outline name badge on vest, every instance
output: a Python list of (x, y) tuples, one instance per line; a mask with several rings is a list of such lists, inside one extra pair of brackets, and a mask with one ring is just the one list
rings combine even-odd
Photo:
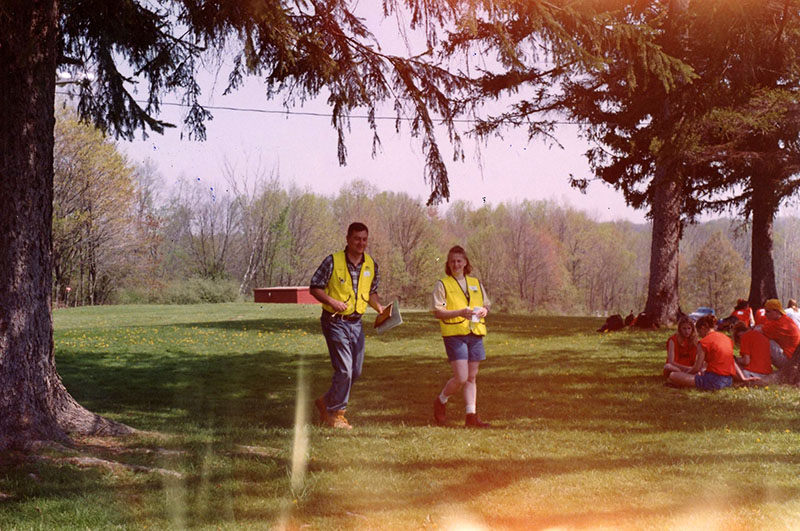
[(469, 286), (470, 290), (476, 292), (478, 291), (478, 287), (476, 286)]
[(364, 273), (365, 278), (366, 277), (369, 277), (371, 274), (370, 270), (366, 270)]

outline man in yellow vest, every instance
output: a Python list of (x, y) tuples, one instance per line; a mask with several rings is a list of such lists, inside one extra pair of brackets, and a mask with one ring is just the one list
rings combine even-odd
[(347, 405), (352, 385), (361, 373), (364, 356), (365, 339), (361, 319), (368, 305), (380, 313), (384, 310), (377, 293), (379, 282), (378, 265), (365, 251), (368, 239), (368, 228), (363, 223), (355, 222), (348, 227), (345, 249), (327, 256), (311, 278), (310, 292), (323, 306), (321, 321), (322, 330), (326, 340), (333, 369), (332, 383), (328, 393), (314, 401), (322, 422), (334, 428), (352, 429), (345, 415)]

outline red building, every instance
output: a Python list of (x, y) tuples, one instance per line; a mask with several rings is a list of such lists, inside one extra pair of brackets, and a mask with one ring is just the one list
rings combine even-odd
[(320, 304), (310, 293), (308, 286), (283, 286), (281, 287), (254, 288), (254, 302), (261, 303), (283, 303), (306, 304)]

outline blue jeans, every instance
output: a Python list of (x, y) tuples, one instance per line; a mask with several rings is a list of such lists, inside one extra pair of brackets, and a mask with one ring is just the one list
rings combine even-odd
[(365, 338), (361, 320), (355, 321), (349, 321), (333, 317), (324, 312), (321, 318), (321, 326), (328, 348), (333, 370), (333, 374), (331, 386), (324, 397), (329, 411), (346, 409), (352, 385), (361, 375), (365, 349)]
[(774, 340), (770, 340), (770, 352), (772, 364), (776, 366), (779, 370), (790, 362), (790, 358), (788, 358), (784, 352), (783, 348)]

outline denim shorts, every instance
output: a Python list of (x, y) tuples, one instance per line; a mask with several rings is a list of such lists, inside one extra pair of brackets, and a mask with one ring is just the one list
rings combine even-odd
[(725, 376), (707, 371), (696, 375), (695, 376), (695, 387), (702, 390), (719, 390), (728, 387), (732, 385), (732, 376)]
[(469, 335), (451, 336), (443, 337), (445, 348), (449, 361), (466, 360), (470, 362), (478, 362), (486, 359), (485, 349), (482, 341), (483, 337), (470, 334)]

